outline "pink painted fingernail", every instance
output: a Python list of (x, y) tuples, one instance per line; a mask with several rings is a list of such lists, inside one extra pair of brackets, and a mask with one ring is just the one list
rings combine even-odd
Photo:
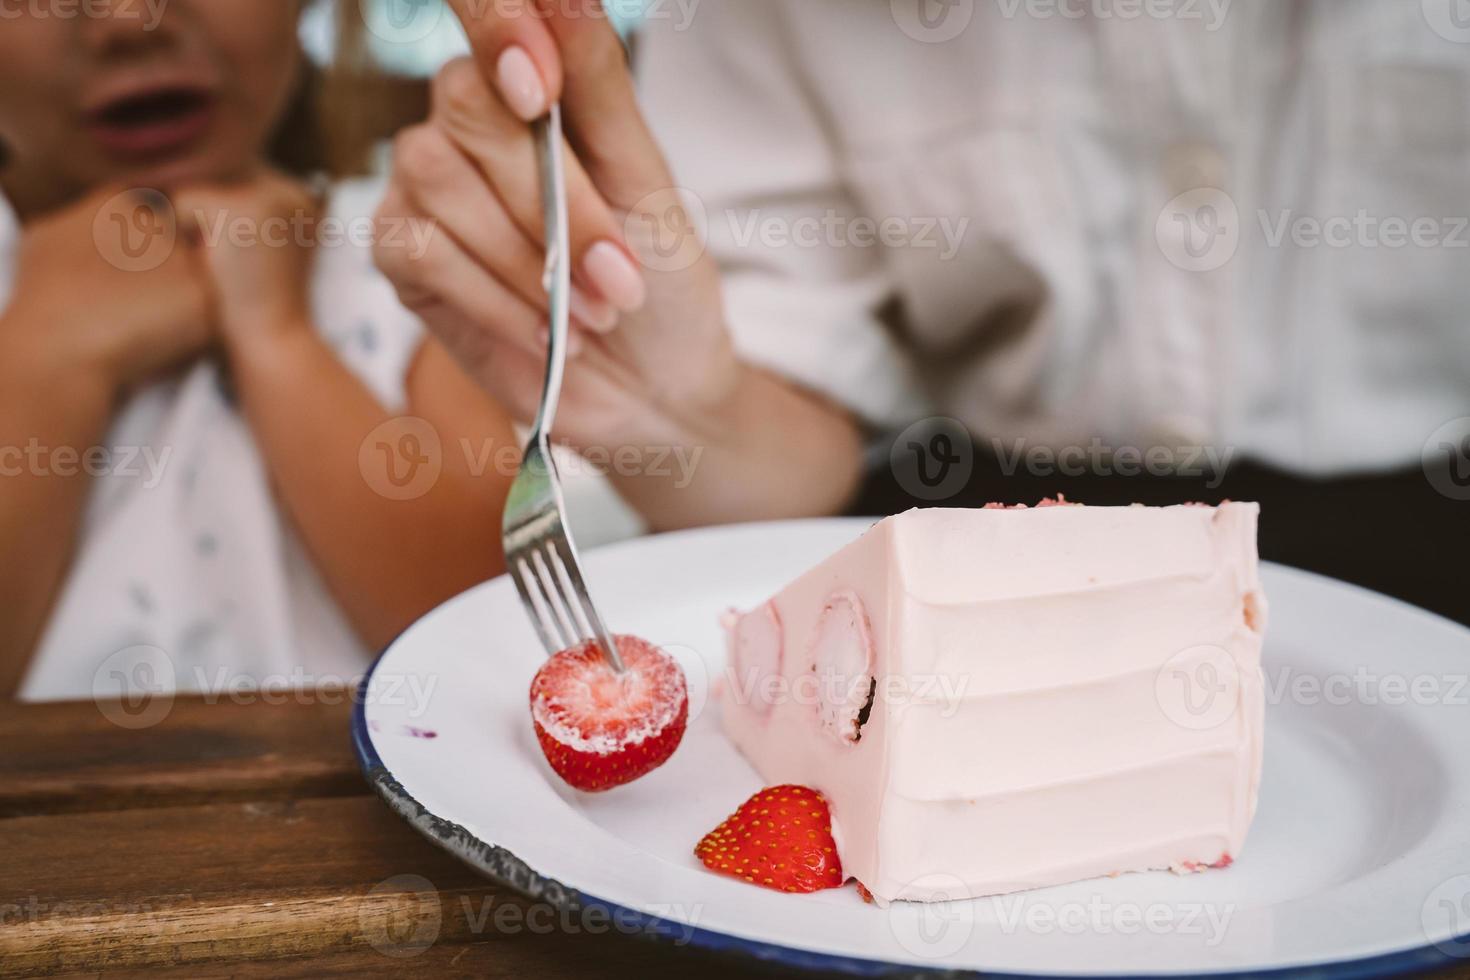
[(574, 286), (570, 294), (569, 311), (573, 317), (588, 327), (599, 332), (610, 332), (618, 321), (618, 313), (610, 304), (602, 300), (592, 298)]
[(646, 300), (646, 285), (639, 269), (623, 249), (609, 241), (602, 241), (590, 247), (583, 260), (583, 271), (587, 278), (613, 307), (624, 312), (632, 312), (640, 308)]
[(547, 111), (547, 94), (545, 86), (533, 61), (524, 49), (518, 46), (509, 46), (498, 57), (496, 68), (497, 84), (502, 98), (515, 115), (527, 122), (534, 121)]

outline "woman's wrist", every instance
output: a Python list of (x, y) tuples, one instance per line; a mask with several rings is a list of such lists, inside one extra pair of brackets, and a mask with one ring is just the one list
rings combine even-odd
[(643, 470), (615, 469), (611, 478), (624, 497), (657, 531), (707, 524), (839, 513), (855, 492), (861, 476), (863, 455), (860, 429), (848, 412), (758, 368), (740, 362), (721, 398), (707, 402), (697, 417), (684, 424), (671, 423), (668, 444), (640, 448), (651, 465)]
[(126, 382), (123, 360), (118, 351), (78, 339), (89, 335), (87, 331), (70, 329), (65, 317), (32, 310), (23, 306), (14, 306), (0, 314), (0, 373), (10, 390), (63, 390), (69, 393), (85, 392), (110, 405)]
[(227, 357), (233, 363), (251, 366), (268, 366), (284, 359), (296, 359), (307, 346), (320, 342), (308, 311), (287, 307), (285, 310), (238, 312), (232, 316), (222, 314), (220, 334)]

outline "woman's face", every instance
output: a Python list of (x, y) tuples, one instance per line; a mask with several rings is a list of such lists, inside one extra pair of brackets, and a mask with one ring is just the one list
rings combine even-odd
[(296, 32), (301, 0), (0, 0), (0, 182), (23, 209), (52, 207), (98, 185), (155, 186), (226, 177), (258, 161), (297, 83), (301, 60)]

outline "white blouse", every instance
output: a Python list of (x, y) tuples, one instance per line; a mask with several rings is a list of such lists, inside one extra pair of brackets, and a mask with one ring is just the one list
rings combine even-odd
[[(248, 426), (232, 403), (216, 363), (203, 360), (176, 378), (139, 391), (118, 413), (106, 442), (113, 465), (93, 482), (72, 567), (19, 694), (26, 700), (128, 695), (169, 688), (224, 696), (244, 685), (295, 689), (349, 681), (365, 670), (370, 658), (328, 593), (300, 539), (274, 500), (269, 478)], [(423, 338), (421, 323), (398, 303), (391, 285), (375, 270), (358, 223), (369, 219), (383, 190), (380, 182), (358, 181), (337, 186), (326, 211), (351, 232), (315, 251), (312, 296), (316, 325), (347, 366), (391, 412), (404, 407), (406, 374)], [(0, 213), (0, 306), (10, 291), (17, 231), (12, 213)]]
[(1435, 429), (1470, 412), (1470, 30), (1437, 13), (1446, 4), (1357, 0), (1170, 0), (1144, 4), (1067, 0), (707, 0), (690, 21), (650, 16), (639, 48), (641, 87), (652, 123), (725, 271), (729, 322), (745, 355), (840, 401), (882, 427), (941, 412), (1004, 445), (1208, 446), (1315, 475), (1416, 463)]

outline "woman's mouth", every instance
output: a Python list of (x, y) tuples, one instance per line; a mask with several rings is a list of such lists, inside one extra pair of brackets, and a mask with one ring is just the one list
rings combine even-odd
[(216, 101), (212, 93), (203, 88), (181, 87), (157, 87), (118, 98), (87, 114), (87, 127), (95, 142), (108, 154), (133, 160), (173, 156), (187, 149), (207, 131), (213, 119)]

